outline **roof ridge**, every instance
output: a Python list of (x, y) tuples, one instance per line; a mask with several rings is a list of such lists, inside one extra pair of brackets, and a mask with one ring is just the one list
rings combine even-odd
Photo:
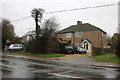
[(72, 25), (58, 32), (63, 33), (71, 32), (82, 31), (88, 31), (99, 30), (104, 32), (105, 34), (106, 32), (102, 30), (102, 29), (93, 25), (89, 23), (83, 23), (85, 24), (76, 25)]

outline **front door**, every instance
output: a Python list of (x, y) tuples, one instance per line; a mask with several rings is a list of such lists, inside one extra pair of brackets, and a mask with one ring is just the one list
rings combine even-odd
[(88, 43), (86, 41), (84, 44), (84, 47), (87, 51), (88, 49)]

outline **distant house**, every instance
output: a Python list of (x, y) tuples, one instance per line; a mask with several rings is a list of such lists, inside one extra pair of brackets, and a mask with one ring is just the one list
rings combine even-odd
[(36, 34), (35, 31), (29, 31), (22, 36), (23, 40), (23, 42), (26, 42), (32, 40), (34, 37), (35, 39)]
[(88, 23), (84, 23), (84, 25), (81, 21), (77, 21), (77, 25), (73, 25), (62, 30), (58, 32), (58, 38), (62, 39), (63, 40), (71, 40), (71, 45), (75, 47), (76, 47), (80, 46), (85, 48), (85, 50), (86, 48), (88, 52), (91, 53), (92, 49), (92, 47), (104, 48), (106, 45), (105, 43), (106, 39), (106, 35), (107, 33), (101, 29), (95, 26)]
[[(29, 31), (22, 36), (23, 42), (27, 42), (32, 40), (36, 38), (36, 31), (34, 29), (33, 31)], [(39, 35), (40, 37), (44, 35), (42, 34), (46, 31), (45, 30), (41, 30), (41, 33)], [(55, 36), (54, 34), (53, 36)]]

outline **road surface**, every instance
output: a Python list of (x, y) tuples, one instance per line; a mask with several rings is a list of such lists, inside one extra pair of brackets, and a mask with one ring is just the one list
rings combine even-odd
[(40, 61), (34, 60), (22, 59), (18, 58), (8, 57), (3, 57), (5, 58), (0, 58), (1, 63), (0, 64), (0, 71), (2, 71), (2, 78), (71, 78), (82, 79), (99, 78), (112, 78), (116, 79), (117, 78), (120, 76), (120, 72), (119, 74), (120, 69), (116, 68), (112, 68), (98, 67), (91, 66), (79, 65), (75, 65), (64, 63), (60, 62), (62, 63), (55, 62), (50, 60), (38, 60)]

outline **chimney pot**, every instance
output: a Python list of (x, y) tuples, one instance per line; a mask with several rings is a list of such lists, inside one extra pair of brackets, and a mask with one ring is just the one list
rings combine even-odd
[(81, 21), (77, 21), (77, 25), (79, 25), (83, 23)]

